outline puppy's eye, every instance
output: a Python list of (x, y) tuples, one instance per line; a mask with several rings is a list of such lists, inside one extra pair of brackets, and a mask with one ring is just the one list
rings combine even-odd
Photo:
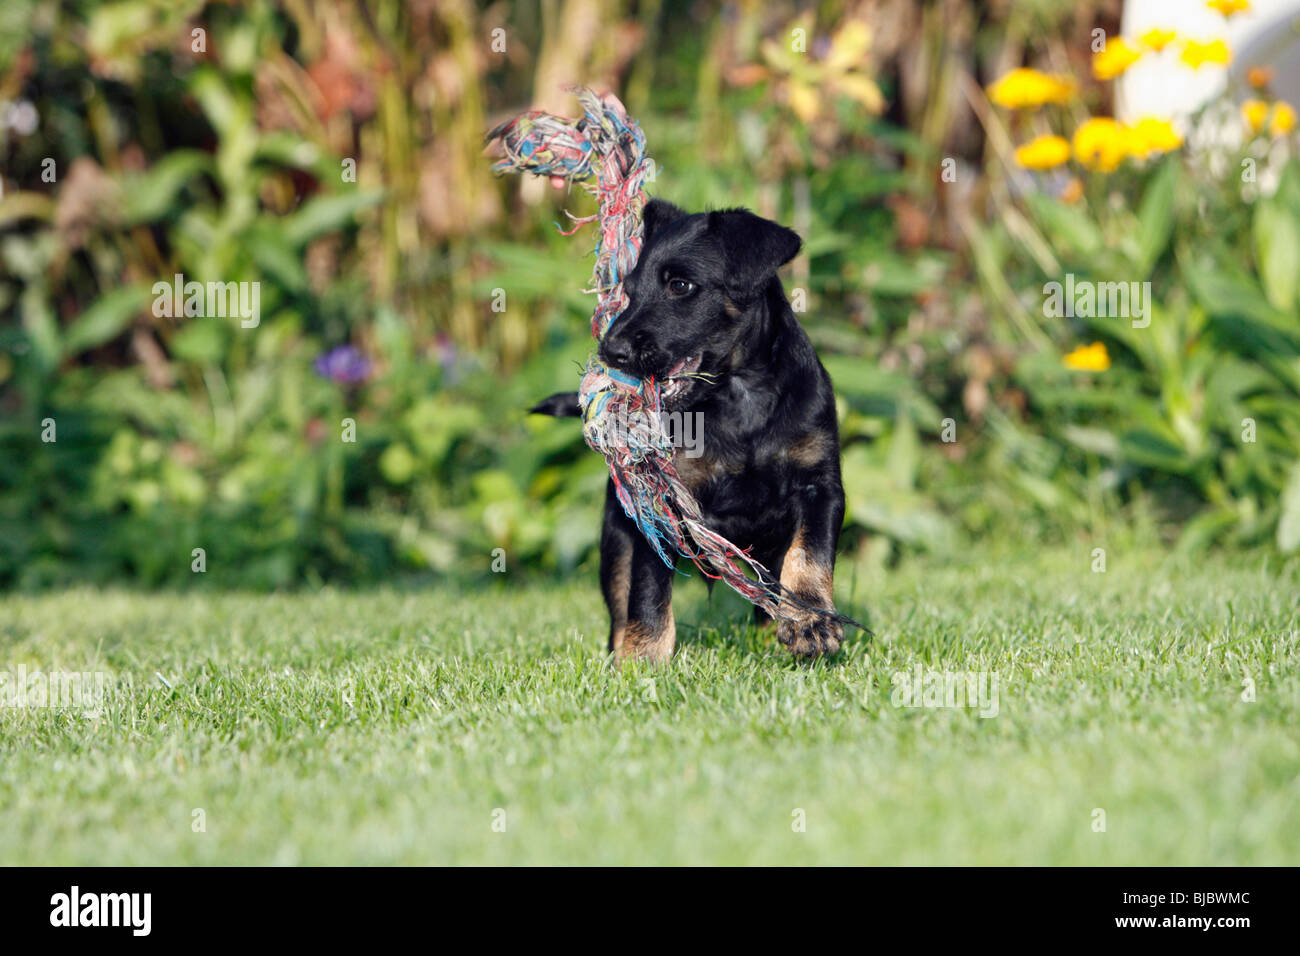
[(684, 296), (688, 295), (694, 291), (696, 287), (694, 283), (682, 278), (670, 278), (668, 281), (668, 289), (670, 294), (674, 296)]

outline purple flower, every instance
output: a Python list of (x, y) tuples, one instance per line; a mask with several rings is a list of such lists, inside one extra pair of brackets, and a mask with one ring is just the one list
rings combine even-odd
[(314, 370), (320, 375), (340, 385), (354, 385), (367, 380), (371, 370), (371, 360), (352, 345), (336, 347), (320, 355), (313, 364)]
[(458, 367), (460, 357), (459, 352), (454, 343), (446, 333), (440, 332), (435, 336), (434, 349), (436, 356), (448, 384), (455, 384), (460, 378)]

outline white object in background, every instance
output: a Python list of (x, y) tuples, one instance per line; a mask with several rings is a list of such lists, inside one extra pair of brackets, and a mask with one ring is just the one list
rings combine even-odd
[[(1223, 91), (1230, 80), (1239, 98), (1255, 94), (1246, 86), (1245, 75), (1252, 66), (1271, 66), (1275, 72), (1269, 88), (1278, 98), (1300, 106), (1300, 37), (1291, 24), (1300, 20), (1300, 0), (1252, 0), (1250, 11), (1226, 18), (1205, 5), (1204, 0), (1126, 0), (1122, 17), (1122, 36), (1136, 47), (1140, 47), (1139, 39), (1149, 28), (1174, 29), (1179, 38), (1159, 53), (1148, 51), (1117, 80), (1115, 114), (1122, 123), (1149, 116), (1181, 122)], [(1208, 63), (1195, 70), (1180, 60), (1183, 38), (1210, 41), (1223, 38), (1233, 56), (1228, 67)]]

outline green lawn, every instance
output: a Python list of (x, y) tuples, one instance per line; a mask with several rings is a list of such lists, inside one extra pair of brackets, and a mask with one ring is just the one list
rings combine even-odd
[[(593, 574), (558, 588), (493, 577), (482, 589), (263, 596), (76, 591), (0, 599), (0, 669), (107, 671), (110, 693), (102, 716), (32, 707), (0, 710), (0, 863), (831, 863), (1300, 864), (1300, 682), (1296, 616), (1300, 561), (1226, 555), (1177, 564), (1153, 552), (1108, 555), (1108, 572), (1092, 573), (1089, 547), (1016, 558), (976, 554), (964, 565), (912, 562), (880, 579), (842, 569), (837, 587), (846, 610), (871, 616), (876, 638), (852, 638), (836, 661), (794, 664), (769, 634), (753, 631), (738, 599), (685, 580), (678, 587), (679, 652), (671, 667), (610, 671), (603, 651), (605, 620)], [(998, 716), (983, 719), (972, 709), (897, 707), (892, 675), (917, 668), (997, 675)], [(204, 810), (205, 832), (193, 831), (194, 809)], [(1093, 830), (1096, 808), (1105, 811), (1105, 833)], [(504, 809), (505, 832), (493, 830), (495, 809)], [(1241, 699), (1249, 677), (1256, 699)]]

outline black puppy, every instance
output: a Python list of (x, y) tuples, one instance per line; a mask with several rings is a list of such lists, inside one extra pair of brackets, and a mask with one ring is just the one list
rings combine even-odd
[[(674, 461), (677, 472), (699, 501), (707, 526), (751, 553), (797, 602), (789, 605), (792, 618), (780, 620), (777, 637), (799, 657), (838, 651), (843, 625), (834, 617), (810, 612), (808, 607), (832, 610), (832, 575), (844, 510), (835, 404), (830, 380), (786, 299), (776, 270), (795, 256), (802, 243), (795, 232), (742, 209), (689, 214), (664, 201), (651, 200), (644, 209), (645, 240), (637, 265), (623, 283), (630, 303), (602, 340), (598, 355), (608, 366), (661, 383), (664, 410), (702, 416), (702, 454), (689, 454), (679, 446)], [(625, 514), (609, 482), (601, 541), (601, 583), (611, 619), (609, 645), (616, 658), (669, 659), (676, 643), (671, 597), (674, 574)], [(576, 393), (560, 393), (540, 402), (532, 411), (559, 416), (578, 414)], [(771, 619), (756, 607), (759, 622)]]

